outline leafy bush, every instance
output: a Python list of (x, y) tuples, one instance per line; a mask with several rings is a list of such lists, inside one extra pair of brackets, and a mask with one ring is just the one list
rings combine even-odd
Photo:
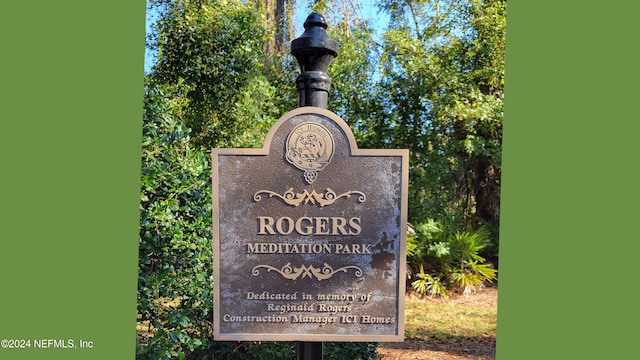
[(206, 345), (210, 337), (212, 300), (211, 196), (210, 176), (205, 154), (190, 148), (188, 132), (177, 119), (172, 116), (172, 108), (164, 99), (162, 89), (148, 87), (145, 96), (143, 134), (139, 252), (138, 311), (141, 321), (146, 324), (149, 335), (138, 347), (138, 358), (155, 359), (183, 358), (186, 352)]
[(377, 351), (378, 343), (340, 343), (332, 342), (330, 343), (325, 343), (323, 351), (323, 359), (328, 360), (367, 360), (380, 359), (381, 357)]
[(497, 278), (497, 270), (492, 267), (480, 253), (491, 244), (490, 232), (483, 226), (474, 231), (463, 231), (455, 230), (451, 227), (446, 227), (432, 219), (426, 221), (412, 228), (407, 239), (407, 246), (411, 270), (418, 269), (415, 280), (410, 284), (418, 293), (436, 296), (448, 297), (451, 291), (457, 291), (467, 294), (474, 291), (486, 281), (491, 282)]

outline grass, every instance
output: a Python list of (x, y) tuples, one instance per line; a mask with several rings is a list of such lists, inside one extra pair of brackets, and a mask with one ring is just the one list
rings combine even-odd
[(460, 295), (446, 300), (408, 295), (405, 300), (405, 338), (410, 339), (422, 340), (431, 339), (445, 340), (450, 338), (471, 337), (496, 337), (497, 323), (496, 289), (485, 289), (478, 293), (466, 296)]

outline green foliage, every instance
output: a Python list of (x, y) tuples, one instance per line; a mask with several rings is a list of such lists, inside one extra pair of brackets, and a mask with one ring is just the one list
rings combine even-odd
[(142, 321), (149, 324), (152, 334), (138, 353), (140, 358), (151, 359), (168, 359), (205, 345), (210, 334), (212, 302), (212, 281), (211, 212), (211, 187), (206, 155), (202, 152), (192, 149), (189, 143), (188, 131), (173, 114), (171, 105), (167, 102), (162, 89), (147, 87), (145, 96), (143, 134), (139, 255), (138, 310)]
[(428, 294), (432, 296), (440, 296), (446, 298), (450, 295), (445, 285), (442, 282), (440, 277), (445, 275), (443, 274), (440, 276), (432, 276), (431, 274), (425, 273), (423, 265), (421, 264), (419, 273), (416, 280), (411, 283), (413, 288), (420, 294)]
[(287, 99), (275, 91), (281, 86), (280, 69), (269, 54), (265, 53), (266, 37), (260, 16), (255, 7), (238, 0), (199, 1), (155, 0), (151, 4), (158, 10), (160, 15), (153, 34), (150, 38), (150, 45), (158, 51), (157, 62), (150, 75), (153, 81), (171, 88), (169, 96), (180, 99), (180, 118), (192, 131), (192, 142), (198, 147), (243, 147), (256, 145), (256, 139), (263, 138), (271, 124), (280, 116)]
[(280, 360), (295, 359), (295, 344), (288, 342), (248, 342), (216, 342), (209, 348), (205, 349), (201, 349), (192, 353), (187, 356), (187, 360), (217, 359), (234, 360)]
[(362, 343), (340, 342), (330, 342), (324, 343), (323, 352), (323, 359), (328, 360), (368, 360), (379, 359), (381, 358), (377, 351), (378, 343)]
[(483, 227), (473, 231), (446, 230), (446, 227), (432, 219), (415, 226), (415, 235), (410, 237), (411, 246), (413, 250), (410, 254), (409, 259), (410, 266), (415, 268), (419, 267), (419, 271), (411, 285), (418, 293), (436, 296), (448, 297), (451, 291), (457, 291), (467, 294), (475, 290), (486, 281), (491, 282), (497, 278), (497, 272), (480, 253), (491, 243), (488, 231)]

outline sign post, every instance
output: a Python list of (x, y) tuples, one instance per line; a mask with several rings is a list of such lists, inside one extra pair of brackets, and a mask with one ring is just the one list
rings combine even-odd
[(358, 148), (347, 122), (326, 109), (330, 78), (325, 74), (329, 64), (337, 54), (337, 43), (326, 35), (326, 23), (320, 14), (312, 14), (307, 19), (303, 35), (292, 42), (292, 52), (300, 62), (301, 73), (297, 80), (300, 107), (284, 115), (272, 126), (261, 149), (212, 149), (214, 278), (214, 336), (215, 340), (298, 341), (298, 359), (322, 359), (322, 341), (398, 342), (404, 339), (404, 308), (406, 251), (405, 247), (408, 175), (408, 150), (367, 150)]

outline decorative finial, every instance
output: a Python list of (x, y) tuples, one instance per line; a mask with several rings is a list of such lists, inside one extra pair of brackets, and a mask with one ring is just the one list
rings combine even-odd
[(329, 37), (326, 32), (327, 26), (324, 16), (318, 13), (312, 13), (307, 18), (304, 24), (305, 30), (301, 36), (293, 40), (291, 44), (291, 52), (296, 58), (299, 64), (301, 72), (296, 81), (299, 94), (299, 106), (314, 106), (323, 108), (327, 108), (328, 94), (331, 82), (330, 78), (327, 74), (327, 70), (329, 65), (337, 55), (338, 43)]

